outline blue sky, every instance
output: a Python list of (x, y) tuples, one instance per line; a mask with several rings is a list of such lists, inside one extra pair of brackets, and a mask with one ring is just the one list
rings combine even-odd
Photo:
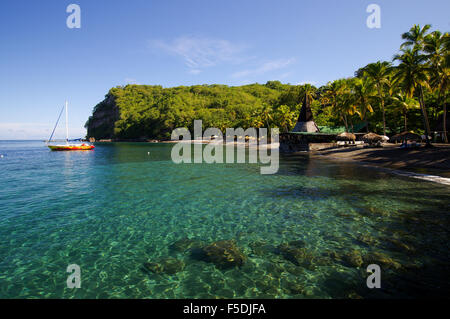
[[(124, 1), (106, 0), (48, 0), (42, 1), (4, 0), (0, 5), (0, 139), (33, 139), (48, 138), (59, 111), (65, 100), (69, 100), (70, 134), (72, 138), (85, 136), (84, 124), (96, 104), (101, 101), (111, 87), (132, 83), (171, 86), (215, 83), (235, 85), (276, 80), (294, 84), (308, 82), (318, 86), (336, 78), (352, 76), (355, 70), (371, 62), (392, 58), (401, 43), (400, 35), (413, 25), (431, 23), (434, 29), (450, 31), (450, 0), (411, 1), (403, 0), (376, 1), (352, 0), (341, 1), (323, 0), (308, 1), (294, 0), (232, 0), (222, 1), (200, 0), (178, 1), (134, 0)], [(370, 29), (366, 26), (367, 6), (373, 2), (381, 7), (381, 29)], [(73, 2), (81, 7), (81, 29), (68, 29), (66, 7)], [(63, 137), (63, 130), (58, 128), (58, 137)]]

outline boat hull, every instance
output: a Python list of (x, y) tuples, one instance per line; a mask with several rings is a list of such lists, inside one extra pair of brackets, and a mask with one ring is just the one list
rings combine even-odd
[(81, 151), (92, 150), (96, 147), (92, 145), (48, 145), (49, 149), (53, 151)]

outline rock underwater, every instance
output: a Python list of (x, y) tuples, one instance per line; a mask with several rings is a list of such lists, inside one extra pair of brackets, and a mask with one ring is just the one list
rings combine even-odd
[(305, 244), (303, 241), (297, 240), (299, 241), (292, 241), (288, 243), (284, 243), (280, 244), (277, 248), (278, 252), (287, 260), (291, 262), (295, 265), (305, 267), (311, 269), (317, 266), (324, 266), (329, 265), (331, 262), (330, 258), (318, 256), (309, 251), (308, 249), (304, 248)]
[(236, 245), (236, 242), (233, 240), (220, 240), (212, 243), (200, 249), (193, 252), (194, 258), (203, 260), (215, 264), (219, 268), (224, 269), (234, 267), (240, 267), (246, 262), (246, 257)]

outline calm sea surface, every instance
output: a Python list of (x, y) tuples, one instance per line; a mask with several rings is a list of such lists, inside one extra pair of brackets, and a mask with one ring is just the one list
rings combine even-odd
[[(274, 175), (261, 175), (259, 164), (174, 164), (170, 159), (171, 144), (104, 144), (89, 152), (50, 152), (41, 141), (0, 141), (0, 220), (0, 298), (330, 298), (449, 297), (450, 186), (390, 174), (386, 172), (352, 164), (308, 159), (307, 155), (280, 157), (280, 171)], [(173, 247), (189, 245), (194, 239), (204, 246), (220, 240), (233, 240), (246, 259), (241, 267), (221, 268), (214, 264), (195, 257), (189, 249), (184, 251)], [(366, 285), (368, 263), (381, 264), (381, 289), (368, 289)], [(78, 264), (81, 268), (81, 289), (69, 289), (66, 284), (68, 264)], [(169, 273), (148, 271), (144, 263), (162, 263), (177, 260), (178, 269)]]

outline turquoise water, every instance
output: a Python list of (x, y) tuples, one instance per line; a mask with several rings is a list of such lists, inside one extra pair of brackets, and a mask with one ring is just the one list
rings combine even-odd
[[(259, 164), (173, 164), (170, 158), (171, 144), (104, 144), (89, 152), (50, 152), (41, 141), (0, 141), (0, 212), (0, 298), (345, 298), (448, 297), (450, 186), (392, 175), (387, 172), (351, 164), (309, 159), (307, 155), (280, 157), (280, 171), (275, 175), (260, 175)], [(189, 251), (176, 251), (171, 245), (186, 238), (197, 239), (203, 246), (219, 240), (233, 240), (246, 259), (242, 266), (223, 269), (212, 263), (197, 258)], [(381, 289), (367, 289), (365, 267), (374, 260), (382, 267)], [(174, 273), (154, 273), (143, 266), (148, 262), (160, 263), (170, 257), (185, 265)], [(66, 285), (68, 264), (78, 264), (81, 268), (81, 289), (69, 289)], [(282, 252), (283, 244), (301, 248), (305, 258), (299, 264)]]

